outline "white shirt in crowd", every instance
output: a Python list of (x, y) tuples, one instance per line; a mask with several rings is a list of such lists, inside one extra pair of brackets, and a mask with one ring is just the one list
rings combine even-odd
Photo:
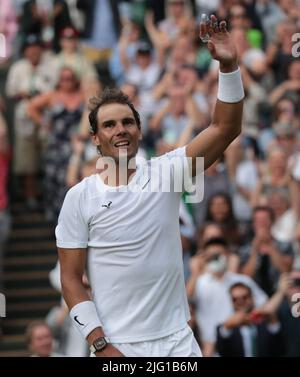
[[(179, 228), (179, 209), (181, 192), (149, 192), (149, 188), (153, 180), (160, 191), (162, 181), (170, 180), (171, 186), (177, 169), (182, 173), (188, 167), (184, 148), (179, 148), (167, 154), (137, 166), (136, 173), (127, 186), (112, 187), (105, 185), (99, 175), (93, 175), (85, 179), (68, 192), (63, 205), (56, 230), (57, 246), (61, 248), (88, 248), (88, 264), (94, 300), (105, 334), (113, 342), (118, 343), (135, 342), (156, 339), (167, 336), (184, 328), (190, 317), (185, 288), (183, 272), (182, 251)], [(169, 176), (163, 175), (161, 169), (163, 162), (169, 161), (175, 156), (179, 156), (183, 164), (177, 164)], [(127, 191), (121, 192), (126, 187)]]
[(158, 79), (161, 72), (161, 67), (159, 64), (155, 63), (151, 63), (147, 68), (143, 69), (138, 65), (137, 64), (133, 64), (130, 68), (126, 74), (126, 81), (138, 86), (140, 92), (151, 90)]
[(233, 308), (229, 291), (230, 287), (235, 283), (240, 282), (246, 284), (252, 290), (255, 306), (261, 306), (266, 302), (267, 296), (251, 278), (245, 275), (230, 272), (226, 272), (221, 280), (217, 279), (210, 273), (205, 273), (198, 278), (195, 289), (196, 317), (203, 341), (212, 342), (216, 342), (216, 332), (217, 326), (221, 324), (228, 319), (233, 312)]

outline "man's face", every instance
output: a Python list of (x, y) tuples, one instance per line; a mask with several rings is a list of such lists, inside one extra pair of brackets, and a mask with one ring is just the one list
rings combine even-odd
[(99, 146), (103, 156), (112, 157), (117, 162), (119, 161), (119, 157), (126, 156), (128, 160), (135, 156), (137, 153), (140, 141), (142, 137), (141, 132), (136, 122), (132, 111), (128, 105), (114, 103), (112, 104), (108, 104), (100, 107), (97, 118), (98, 122), (98, 126), (97, 133), (93, 137), (94, 143)]
[(253, 219), (253, 224), (255, 232), (256, 232), (262, 229), (266, 230), (270, 230), (272, 225), (272, 220), (271, 220), (269, 212), (261, 210), (262, 211), (259, 211), (255, 212)]
[(42, 54), (42, 49), (40, 46), (36, 45), (31, 45), (33, 46), (28, 46), (25, 50), (24, 55), (26, 59), (30, 61), (33, 65), (37, 65), (40, 61)]
[(206, 270), (212, 274), (221, 275), (226, 271), (227, 267), (228, 260), (227, 253), (225, 246), (217, 244), (215, 245), (213, 244), (206, 247), (205, 250), (206, 262), (207, 260)]
[(235, 311), (241, 311), (249, 313), (253, 309), (254, 305), (252, 296), (249, 290), (244, 287), (236, 287), (232, 289), (231, 293), (231, 297), (233, 305)]
[(41, 357), (49, 357), (52, 351), (53, 343), (53, 338), (50, 329), (46, 326), (39, 326), (34, 329), (32, 336), (30, 347), (31, 352)]

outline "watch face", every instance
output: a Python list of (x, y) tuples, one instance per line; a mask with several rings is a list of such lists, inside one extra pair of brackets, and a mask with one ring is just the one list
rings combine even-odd
[(99, 351), (103, 349), (107, 344), (106, 340), (104, 339), (106, 338), (101, 338), (97, 339), (94, 343), (94, 346), (97, 351)]

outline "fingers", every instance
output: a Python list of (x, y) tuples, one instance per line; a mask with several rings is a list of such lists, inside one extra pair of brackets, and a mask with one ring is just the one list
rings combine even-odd
[(222, 33), (226, 33), (227, 31), (226, 26), (227, 28), (227, 24), (226, 21), (221, 21), (220, 24), (220, 30)]
[(217, 33), (225, 33), (227, 32), (226, 27), (226, 21), (221, 21), (219, 25), (216, 15), (211, 15), (209, 19), (207, 15), (203, 14), (201, 17), (200, 28), (200, 38), (203, 40), (207, 39), (207, 40), (213, 35)]
[(219, 29), (218, 22), (218, 21), (215, 15), (211, 15), (210, 20), (211, 29), (216, 33), (220, 31)]

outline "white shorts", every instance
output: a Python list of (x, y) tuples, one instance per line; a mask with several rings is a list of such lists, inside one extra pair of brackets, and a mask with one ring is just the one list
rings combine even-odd
[(111, 343), (126, 357), (201, 357), (202, 355), (200, 348), (190, 327), (187, 325), (185, 328), (175, 333), (165, 337), (149, 341), (129, 343)]

